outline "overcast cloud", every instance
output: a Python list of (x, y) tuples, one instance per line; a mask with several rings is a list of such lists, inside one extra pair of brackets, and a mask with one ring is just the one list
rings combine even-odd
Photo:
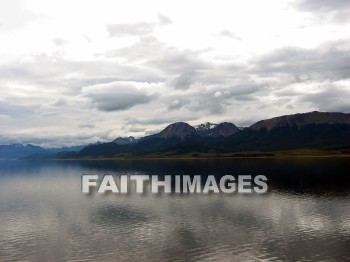
[(75, 1), (3, 0), (0, 5), (0, 143), (31, 143), (43, 146), (64, 146), (102, 141), (110, 141), (119, 136), (140, 136), (153, 133), (173, 122), (185, 121), (193, 125), (208, 121), (213, 122), (230, 121), (238, 125), (249, 125), (259, 120), (280, 115), (311, 111), (336, 111), (350, 113), (350, 1), (331, 0), (205, 1), (198, 3), (186, 1), (167, 2), (158, 0), (117, 2), (111, 0), (93, 1)]
[(300, 0), (296, 1), (296, 5), (299, 10), (307, 12), (314, 13), (314, 19), (319, 19), (321, 23), (322, 21), (326, 22), (347, 23), (350, 19), (350, 2), (347, 0)]

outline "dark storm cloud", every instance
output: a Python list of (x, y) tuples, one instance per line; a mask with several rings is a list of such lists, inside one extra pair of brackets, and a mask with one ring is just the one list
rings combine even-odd
[(295, 2), (296, 9), (303, 11), (310, 12), (317, 16), (320, 22), (326, 22), (330, 20), (337, 23), (346, 23), (350, 21), (350, 1), (346, 0), (300, 0)]
[(99, 110), (108, 112), (111, 111), (120, 111), (128, 109), (136, 105), (149, 103), (153, 98), (152, 96), (147, 96), (141, 93), (133, 92), (131, 93), (107, 94), (100, 94), (93, 96), (90, 97), (95, 107)]
[(253, 62), (254, 66), (251, 72), (260, 75), (258, 76), (271, 75), (279, 76), (285, 74), (291, 77), (291, 82), (296, 82), (314, 80), (314, 81), (335, 80), (348, 79), (350, 76), (350, 53), (348, 48), (345, 48), (345, 43), (350, 43), (347, 39), (346, 41), (338, 41), (325, 44), (314, 49), (306, 49), (294, 47), (287, 47), (273, 51), (270, 53), (259, 57)]
[(139, 22), (137, 23), (131, 23), (111, 24), (107, 25), (107, 30), (112, 37), (115, 36), (119, 36), (136, 35), (136, 36), (149, 34), (153, 32), (155, 25), (154, 23), (143, 22)]
[(170, 84), (172, 86), (176, 89), (188, 89), (192, 83), (193, 84), (195, 82), (197, 74), (196, 71), (190, 71), (188, 72), (182, 73), (182, 74), (172, 80)]
[(113, 82), (107, 84), (97, 85), (83, 88), (82, 93), (83, 96), (88, 98), (92, 103), (94, 107), (101, 111), (109, 112), (112, 111), (120, 111), (125, 110), (140, 104), (147, 104), (158, 96), (151, 94), (147, 94), (146, 90), (139, 89), (135, 87), (138, 83), (130, 82)]
[(167, 116), (155, 117), (146, 119), (132, 118), (125, 119), (125, 121), (126, 125), (131, 125), (140, 124), (145, 126), (150, 125), (160, 125), (169, 124), (174, 122), (178, 122), (197, 120), (198, 118), (197, 116), (193, 114), (194, 115), (186, 115), (177, 116), (179, 115)]
[(319, 111), (340, 112), (350, 113), (350, 88), (333, 84), (329, 84), (328, 86), (319, 92), (302, 96), (300, 100), (306, 102), (308, 102), (315, 106)]

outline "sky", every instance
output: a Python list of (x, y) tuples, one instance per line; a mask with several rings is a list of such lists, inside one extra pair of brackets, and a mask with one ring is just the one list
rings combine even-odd
[(170, 123), (182, 121), (194, 125), (206, 122), (218, 123), (228, 121), (240, 126), (248, 126), (259, 120), (282, 115), (313, 111), (350, 112), (350, 0), (309, 0), (181, 1), (150, 0), (146, 1), (69, 0), (39, 1), (1, 0), (0, 5), (0, 144), (19, 143), (30, 143), (46, 147), (82, 145), (99, 141), (110, 141), (120, 136), (133, 136), (138, 137), (158, 132)]

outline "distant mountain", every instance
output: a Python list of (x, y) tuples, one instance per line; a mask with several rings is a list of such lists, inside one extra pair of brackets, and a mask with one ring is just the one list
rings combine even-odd
[(215, 137), (221, 136), (226, 137), (230, 136), (238, 132), (239, 132), (239, 128), (238, 128), (232, 123), (226, 122), (224, 122), (219, 124), (214, 128), (213, 128), (211, 133), (208, 135)]
[(115, 143), (119, 145), (128, 145), (136, 143), (139, 140), (133, 137), (134, 136), (131, 136), (127, 137), (119, 137), (112, 141)]
[(25, 144), (27, 145), (21, 144), (0, 144), (0, 148), (4, 150), (39, 150), (43, 149), (42, 147), (31, 145), (33, 144)]
[(3, 144), (1, 145), (0, 146), (0, 159), (15, 159), (34, 154), (41, 154), (46, 152), (44, 148), (37, 146), (36, 146), (29, 144), (25, 145), (19, 144)]
[(217, 126), (218, 125), (213, 123), (207, 122), (200, 124), (193, 127), (195, 128), (197, 132), (203, 132), (211, 130)]
[(163, 139), (178, 138), (182, 139), (182, 140), (194, 134), (195, 134), (196, 130), (195, 128), (188, 124), (183, 122), (178, 122), (169, 125), (163, 130), (160, 133), (156, 134), (156, 137)]
[(307, 125), (312, 124), (330, 124), (328, 125), (337, 124), (350, 124), (350, 114), (340, 113), (336, 113), (322, 112), (314, 111), (314, 112), (282, 116), (260, 121), (250, 126), (250, 129), (258, 131), (258, 130), (265, 129), (269, 131), (273, 129), (284, 127), (295, 127), (299, 129)]
[(195, 126), (196, 132), (198, 134), (202, 136), (219, 137), (219, 136), (226, 137), (227, 137), (239, 131), (239, 130), (233, 123), (225, 122), (219, 124), (215, 124), (207, 122), (206, 123)]
[(54, 154), (62, 152), (76, 152), (82, 149), (85, 146), (60, 147), (62, 148), (44, 148), (39, 146), (35, 146), (30, 144), (22, 145), (24, 144), (4, 144), (0, 145), (0, 159), (15, 159), (27, 157), (33, 155), (47, 155)]

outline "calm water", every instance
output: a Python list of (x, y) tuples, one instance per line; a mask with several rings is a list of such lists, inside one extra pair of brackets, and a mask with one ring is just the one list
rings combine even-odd
[[(349, 261), (350, 253), (350, 158), (320, 159), (297, 159), (181, 160), (115, 161), (50, 161), (44, 162), (0, 161), (0, 261), (98, 261), (266, 261)], [(97, 174), (196, 175), (264, 175), (268, 177), (269, 192), (265, 195), (223, 194), (197, 194), (189, 195), (167, 194), (92, 195), (88, 196), (81, 193), (81, 177), (83, 173)]]

